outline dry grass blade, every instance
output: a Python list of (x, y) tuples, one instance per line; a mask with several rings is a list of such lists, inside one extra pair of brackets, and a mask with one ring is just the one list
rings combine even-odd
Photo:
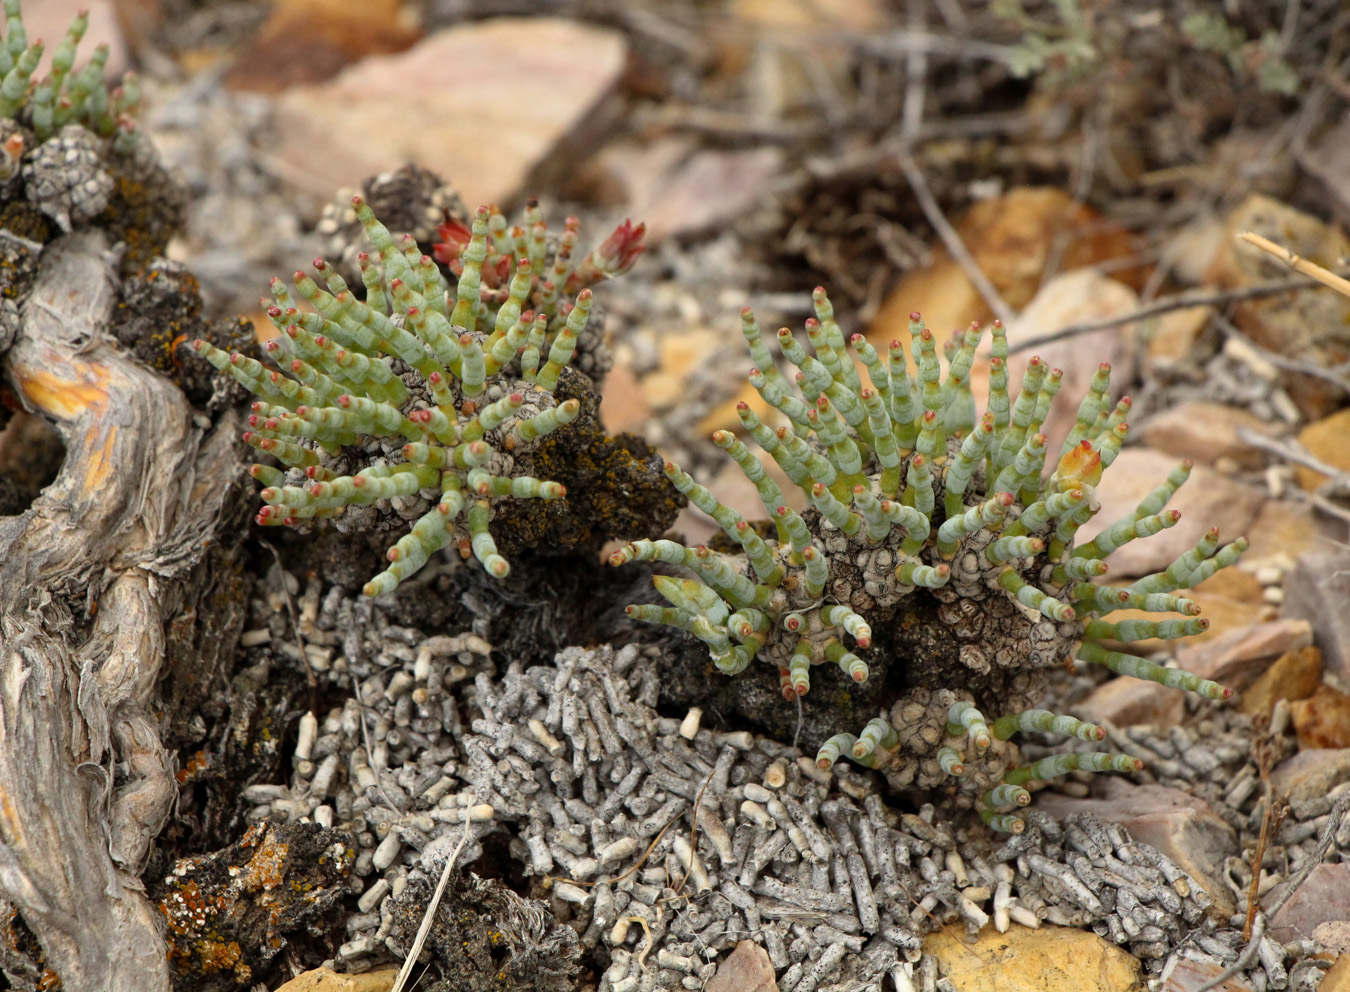
[(1242, 232), (1237, 235), (1238, 239), (1261, 249), (1278, 258), (1295, 271), (1310, 277), (1341, 294), (1350, 297), (1350, 281), (1333, 273), (1321, 266), (1297, 255), (1263, 236), (1250, 232)]
[(412, 946), (409, 950), (390, 992), (403, 992), (409, 976), (416, 964), (434, 920), (451, 872), (470, 835), (471, 822), (469, 814), (473, 797), (470, 806), (465, 808), (464, 830), (456, 847), (447, 858), (439, 881), (425, 912)]

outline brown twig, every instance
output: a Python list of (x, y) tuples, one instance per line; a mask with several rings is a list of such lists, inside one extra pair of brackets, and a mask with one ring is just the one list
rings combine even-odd
[(954, 260), (959, 264), (976, 289), (996, 316), (1006, 324), (1011, 322), (1015, 314), (969, 252), (957, 232), (947, 220), (928, 186), (922, 171), (910, 153), (904, 149), (897, 153), (897, 162), (906, 177), (925, 216), (936, 231)]

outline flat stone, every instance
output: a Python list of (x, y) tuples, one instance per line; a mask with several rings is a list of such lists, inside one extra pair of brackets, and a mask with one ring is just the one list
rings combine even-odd
[(765, 950), (751, 940), (741, 940), (727, 958), (720, 963), (717, 971), (705, 986), (706, 992), (778, 992), (774, 969)]
[[(1350, 863), (1329, 864), (1325, 863), (1315, 866), (1286, 904), (1276, 912), (1270, 922), (1269, 934), (1276, 942), (1285, 943), (1295, 940), (1311, 938), (1316, 926), (1330, 922), (1350, 921)], [(1262, 901), (1264, 906), (1270, 908), (1291, 883), (1286, 881), (1266, 894)]]
[(33, 77), (37, 81), (49, 75), (54, 50), (79, 12), (88, 11), (88, 24), (76, 55), (76, 70), (86, 64), (95, 47), (107, 43), (110, 53), (105, 68), (105, 77), (111, 81), (119, 79), (129, 68), (128, 43), (119, 24), (118, 7), (131, 8), (127, 12), (133, 28), (144, 24), (152, 29), (162, 22), (162, 14), (146, 10), (144, 22), (133, 4), (121, 4), (112, 0), (42, 0), (24, 3), (22, 11), (25, 30), (30, 43), (41, 38), (47, 45)]
[(1179, 725), (1185, 716), (1185, 694), (1153, 682), (1127, 677), (1118, 677), (1099, 686), (1085, 699), (1074, 706), (1074, 714), (1082, 719), (1095, 723), (1109, 722), (1119, 727), (1134, 725), (1151, 725), (1163, 730)]
[(1293, 703), (1291, 713), (1300, 749), (1333, 749), (1350, 748), (1350, 695), (1340, 691), (1329, 685), (1320, 685), (1312, 695)]
[(1102, 776), (1094, 786), (1097, 797), (1081, 798), (1046, 792), (1039, 794), (1036, 801), (1038, 807), (1061, 819), (1072, 813), (1088, 812), (1106, 821), (1122, 824), (1135, 839), (1152, 845), (1175, 862), (1206, 890), (1218, 911), (1225, 917), (1233, 912), (1234, 902), (1218, 871), (1225, 858), (1238, 854), (1237, 838), (1233, 830), (1204, 800), (1179, 790), (1157, 785), (1137, 785), (1124, 779)]
[(1314, 929), (1313, 938), (1316, 942), (1335, 954), (1344, 954), (1350, 951), (1350, 921), (1335, 921), (1320, 924)]
[(1306, 503), (1290, 500), (1266, 500), (1246, 534), (1250, 542), (1249, 550), (1241, 557), (1240, 568), (1251, 571), (1271, 562), (1281, 563), (1282, 570), (1287, 570), (1291, 561), (1308, 552), (1326, 549), (1328, 538), (1335, 539), (1340, 536), (1330, 524)]
[(1325, 669), (1345, 680), (1350, 679), (1350, 611), (1344, 607), (1350, 600), (1350, 549), (1334, 548), (1302, 554), (1284, 580), (1283, 617), (1309, 622), (1323, 653)]
[[(1298, 435), (1299, 442), (1318, 460), (1344, 473), (1350, 473), (1350, 409), (1342, 409), (1303, 428)], [(1297, 463), (1294, 467), (1300, 487), (1309, 491), (1315, 490), (1328, 480), (1329, 476)]]
[(1350, 953), (1342, 953), (1323, 977), (1322, 981), (1318, 988), (1318, 992), (1350, 992)]
[(1337, 786), (1350, 780), (1350, 748), (1335, 749), (1313, 749), (1301, 751), (1277, 765), (1271, 773), (1272, 787), (1276, 793), (1285, 795), (1292, 801), (1301, 801), (1326, 796)]
[(924, 953), (935, 955), (953, 987), (961, 992), (1081, 992), (1086, 988), (1099, 992), (1128, 992), (1139, 987), (1140, 963), (1123, 949), (1086, 930), (1052, 926), (1030, 929), (1015, 925), (1002, 935), (991, 927), (984, 928), (973, 943), (964, 943), (946, 928), (929, 936), (924, 943)]
[(1245, 714), (1269, 716), (1279, 699), (1303, 700), (1315, 693), (1322, 682), (1322, 661), (1320, 649), (1311, 645), (1298, 650), (1286, 652), (1247, 688), (1239, 701), (1239, 707)]
[[(1288, 276), (1286, 263), (1260, 249), (1237, 240), (1238, 232), (1249, 231), (1265, 236), (1300, 257), (1334, 269), (1338, 260), (1350, 253), (1350, 241), (1338, 228), (1269, 196), (1254, 193), (1237, 205), (1226, 218), (1227, 234), (1210, 270), (1210, 281), (1234, 289)], [(1317, 287), (1238, 303), (1233, 308), (1234, 323), (1264, 349), (1326, 367), (1350, 359), (1350, 298)], [(1313, 420), (1333, 412), (1344, 401), (1340, 390), (1324, 379), (1285, 371), (1281, 377), (1305, 417)]]
[[(1037, 344), (1038, 340), (1071, 325), (1119, 317), (1139, 309), (1138, 294), (1128, 286), (1093, 269), (1080, 269), (1059, 274), (1047, 281), (1007, 329), (1010, 348), (1024, 349), (1011, 356), (1008, 365), (1010, 393), (1018, 391), (1030, 357), (1039, 356), (1049, 368), (1062, 370), (1060, 397), (1052, 406), (1040, 432), (1046, 435), (1050, 452), (1057, 452), (1076, 420), (1077, 405), (1103, 361), (1112, 365), (1112, 398), (1117, 399), (1133, 376), (1136, 352), (1136, 325), (1124, 324), (1051, 343)], [(972, 387), (982, 401), (984, 394), (972, 378)], [(984, 351), (988, 353), (988, 334)]]
[(725, 228), (752, 207), (763, 194), (771, 179), (782, 167), (782, 152), (775, 147), (738, 151), (701, 150), (661, 177), (648, 194), (633, 201), (630, 210), (646, 224), (652, 243), (673, 236), (687, 236)]
[(1183, 403), (1168, 409), (1151, 418), (1139, 429), (1131, 434), (1153, 449), (1180, 459), (1188, 458), (1199, 464), (1212, 466), (1220, 459), (1227, 459), (1240, 468), (1255, 469), (1263, 467), (1267, 456), (1259, 449), (1241, 440), (1237, 434), (1241, 428), (1260, 434), (1275, 434), (1273, 426), (1246, 410), (1217, 403), (1197, 402)]
[[(1192, 992), (1206, 986), (1226, 970), (1226, 965), (1212, 958), (1200, 962), (1189, 957), (1182, 957), (1162, 987), (1162, 992)], [(1214, 988), (1219, 992), (1254, 992), (1253, 987), (1242, 975), (1230, 977)]]
[[(293, 87), (277, 99), (278, 158), (319, 190), (358, 185), (366, 177), (412, 161), (434, 169), (457, 187), (470, 207), (501, 202), (521, 193), (524, 182), (546, 159), (563, 158), (561, 147), (576, 149), (595, 136), (588, 124), (623, 72), (627, 49), (620, 33), (565, 18), (501, 18), (458, 25), (431, 35), (401, 54), (368, 57), (323, 83)], [(526, 50), (528, 67), (504, 72), (503, 67), (516, 65)]]
[[(1182, 517), (1178, 524), (1153, 536), (1129, 542), (1106, 558), (1112, 578), (1139, 576), (1163, 570), (1215, 526), (1219, 528), (1221, 542), (1226, 543), (1246, 534), (1264, 499), (1263, 491), (1228, 478), (1204, 465), (1196, 465), (1187, 481), (1168, 502), (1167, 508), (1181, 511)], [(1085, 543), (1106, 527), (1133, 513), (1139, 503), (1170, 474), (1179, 460), (1173, 456), (1146, 448), (1125, 448), (1105, 472), (1095, 493), (1103, 508), (1079, 530), (1076, 543)]]
[(320, 968), (300, 974), (276, 989), (276, 992), (390, 992), (400, 969), (394, 968), (358, 974), (339, 974), (327, 968)]
[(1170, 372), (1186, 364), (1199, 364), (1198, 344), (1212, 316), (1212, 309), (1203, 305), (1169, 312), (1159, 317), (1148, 337), (1143, 359), (1145, 375), (1157, 375)]
[(1233, 629), (1207, 641), (1193, 644), (1185, 643), (1179, 646), (1176, 653), (1178, 665), (1185, 670), (1240, 690), (1251, 684), (1274, 660), (1287, 652), (1299, 650), (1312, 643), (1312, 626), (1305, 620), (1282, 619), (1256, 623)]

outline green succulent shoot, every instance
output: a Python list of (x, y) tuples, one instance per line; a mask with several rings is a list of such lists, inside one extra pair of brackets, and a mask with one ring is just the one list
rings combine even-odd
[[(266, 311), (280, 334), (264, 346), (276, 369), (239, 353), (229, 354), (201, 340), (193, 342), (194, 351), (258, 395), (243, 440), (284, 465), (253, 464), (251, 472), (264, 486), (258, 524), (296, 525), (331, 517), (341, 530), (411, 528), (387, 550), (388, 566), (364, 586), (368, 597), (391, 592), (443, 548), (453, 547), (500, 579), (511, 570), (489, 530), (495, 504), (504, 499), (559, 500), (566, 494), (562, 484), (533, 476), (523, 469), (540, 440), (571, 423), (580, 413), (578, 399), (556, 400), (554, 393), (592, 309), (591, 284), (626, 271), (641, 253), (643, 228), (625, 224), (587, 256), (575, 260), (576, 223), (570, 220), (561, 238), (550, 238), (537, 203), (527, 206), (523, 225), (510, 228), (496, 209), (479, 208), (470, 228), (448, 221), (432, 258), (409, 235), (397, 242), (358, 195), (351, 202), (375, 253), (359, 255), (363, 300), (323, 258), (313, 262), (318, 279), (296, 271), (293, 289), (312, 309), (301, 308), (280, 279), (273, 279)], [(453, 287), (436, 263), (445, 263), (454, 277)]]
[[(780, 371), (749, 308), (742, 312), (742, 329), (754, 363), (748, 379), (782, 422), (772, 427), (743, 402), (737, 408), (744, 431), (806, 497), (810, 509), (797, 513), (751, 447), (728, 430), (712, 436), (755, 486), (772, 526), (758, 529), (671, 462), (664, 465), (668, 478), (740, 548), (734, 555), (665, 540), (633, 542), (611, 556), (611, 564), (648, 560), (681, 567), (694, 577), (658, 576), (654, 582), (666, 605), (629, 606), (634, 619), (679, 627), (705, 643), (718, 670), (736, 676), (758, 660), (777, 669), (784, 698), (808, 694), (816, 665), (838, 666), (853, 682), (864, 683), (878, 658), (910, 669), (901, 698), (857, 733), (838, 733), (820, 747), (817, 764), (826, 769), (842, 757), (891, 772), (901, 785), (962, 790), (996, 829), (1018, 831), (1024, 822), (1010, 811), (1030, 801), (1025, 784), (1079, 769), (1128, 771), (1141, 767), (1131, 756), (1077, 751), (1022, 766), (1007, 740), (1019, 731), (1046, 730), (1091, 742), (1104, 739), (1102, 728), (1035, 708), (1049, 671), (1069, 656), (1217, 700), (1232, 693), (1217, 683), (1108, 647), (1103, 643), (1192, 636), (1208, 627), (1194, 602), (1176, 594), (1235, 561), (1247, 545), (1243, 539), (1221, 547), (1216, 529), (1164, 570), (1120, 588), (1097, 584), (1112, 550), (1175, 525), (1180, 514), (1164, 507), (1191, 469), (1183, 462), (1129, 515), (1078, 546), (1074, 536), (1100, 509), (1093, 490), (1125, 441), (1130, 400), (1108, 400), (1109, 366), (1101, 365), (1047, 476), (1047, 438), (1039, 430), (1060, 387), (1061, 373), (1031, 358), (1015, 399), (1008, 392), (1007, 341), (1001, 324), (994, 323), (987, 411), (979, 418), (968, 379), (982, 331), (977, 324), (955, 336), (944, 373), (931, 331), (912, 313), (908, 346), (896, 339), (883, 357), (859, 334), (846, 343), (825, 292), (817, 288), (807, 330), (810, 352), (785, 327), (776, 334), (780, 352), (796, 370), (791, 380)], [(1180, 616), (1159, 620), (1107, 619), (1124, 608)]]

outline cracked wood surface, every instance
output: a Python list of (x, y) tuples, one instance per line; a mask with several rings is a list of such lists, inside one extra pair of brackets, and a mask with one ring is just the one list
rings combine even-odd
[(142, 366), (102, 336), (118, 296), (112, 248), (99, 231), (69, 235), (44, 248), (36, 286), (21, 313), (21, 328), (3, 366), (6, 379), (27, 408), (54, 422), (67, 448), (60, 474), (22, 516), (0, 518), (0, 885), (41, 942), (47, 962), (69, 992), (157, 992), (170, 988), (160, 916), (144, 896), (139, 877), (176, 794), (169, 758), (150, 705), (165, 653), (165, 623), (183, 602), (188, 573), (211, 540), (239, 466), (231, 447), (237, 416), (226, 416), (215, 431), (199, 428), (179, 388)]

